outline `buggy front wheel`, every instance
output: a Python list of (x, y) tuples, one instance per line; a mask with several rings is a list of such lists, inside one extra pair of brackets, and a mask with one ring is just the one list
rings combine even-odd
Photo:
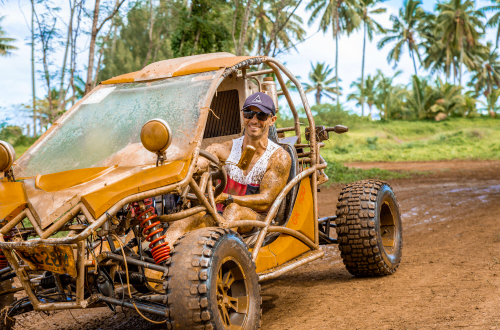
[(168, 278), (168, 300), (172, 329), (230, 329), (253, 330), (259, 327), (261, 312), (260, 288), (254, 263), (248, 250), (238, 234), (232, 230), (215, 228), (206, 228), (190, 232), (180, 238), (174, 245)]

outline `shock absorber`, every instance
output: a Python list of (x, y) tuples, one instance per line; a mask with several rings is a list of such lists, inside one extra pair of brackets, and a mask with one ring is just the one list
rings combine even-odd
[[(9, 266), (9, 264), (2, 250), (0, 248), (0, 270), (5, 268)], [(11, 236), (4, 236), (4, 240), (8, 240)]]
[(150, 242), (149, 247), (156, 263), (160, 264), (170, 258), (170, 248), (165, 235), (161, 235), (163, 229), (160, 221), (152, 222), (157, 216), (152, 199), (148, 199), (134, 204), (137, 216), (137, 219), (141, 221), (140, 226), (143, 230), (143, 234), (148, 242)]
[(0, 270), (5, 268), (9, 266), (9, 264), (6, 258), (1, 249), (0, 250)]

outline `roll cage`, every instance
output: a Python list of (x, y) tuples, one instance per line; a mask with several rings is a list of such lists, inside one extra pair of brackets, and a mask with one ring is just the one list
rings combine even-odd
[[(226, 228), (235, 228), (249, 225), (260, 228), (256, 242), (251, 251), (253, 261), (257, 262), (267, 233), (280, 233), (293, 237), (306, 246), (308, 251), (270, 268), (260, 270), (258, 279), (263, 280), (278, 276), (289, 270), (322, 256), (324, 252), (319, 249), (320, 241), (317, 198), (318, 172), (326, 167), (326, 163), (322, 162), (318, 151), (322, 144), (317, 141), (316, 134), (311, 134), (306, 142), (302, 143), (299, 117), (284, 80), (284, 75), (297, 87), (308, 122), (309, 132), (315, 131), (315, 123), (304, 90), (296, 77), (277, 60), (270, 57), (251, 57), (228, 67), (217, 68), (210, 88), (201, 110), (202, 123), (210, 123), (209, 115), (213, 112), (212, 103), (219, 89), (229, 78), (242, 80), (249, 89), (261, 88), (260, 83), (245, 83), (260, 75), (274, 73), (291, 110), (295, 126), (277, 130), (276, 133), (293, 132), (296, 140), (291, 144), (297, 151), (297, 159), (303, 166), (303, 170), (290, 180), (274, 201), (264, 221), (239, 221), (226, 223), (217, 212), (214, 199), (210, 175), (201, 176), (200, 182), (196, 182), (193, 177), (202, 145), (210, 139), (214, 140), (219, 137), (207, 135), (207, 124), (197, 129), (195, 141), (196, 145), (185, 174), (180, 181), (126, 196), (107, 209), (105, 213), (95, 218), (86, 205), (80, 202), (69, 211), (62, 215), (44, 230), (29, 208), (25, 208), (7, 222), (0, 230), (0, 246), (36, 310), (40, 311), (62, 309), (84, 308), (96, 302), (97, 298), (93, 296), (86, 298), (84, 288), (86, 268), (94, 266), (100, 260), (89, 260), (86, 256), (86, 239), (100, 228), (106, 231), (113, 227), (113, 217), (127, 204), (174, 192), (182, 196), (188, 194), (188, 186), (200, 205), (172, 214), (164, 215), (158, 218), (163, 222), (172, 222), (204, 211), (210, 214), (216, 221), (218, 226)], [(28, 273), (30, 267), (19, 263), (13, 251), (35, 251), (40, 248), (54, 248), (58, 246), (65, 246), (77, 251), (75, 264), (67, 266), (74, 269), (76, 280), (76, 296), (73, 301), (55, 302), (47, 302), (38, 299), (32, 287)], [(307, 235), (300, 231), (286, 226), (272, 224), (283, 202), (291, 190), (299, 184), (310, 185), (311, 202), (310, 209), (314, 222), (312, 235)], [(26, 218), (32, 224), (31, 230), (40, 238), (27, 241), (6, 242), (4, 238)], [(81, 213), (89, 224), (83, 229), (75, 229), (67, 228), (67, 223)], [(250, 66), (266, 64), (270, 69), (251, 72), (247, 72)], [(50, 237), (55, 233), (64, 229), (70, 232), (66, 237), (58, 238)], [(147, 261), (139, 261), (147, 267), (158, 270), (162, 267)], [(244, 99), (244, 95), (239, 95), (240, 99)], [(234, 132), (230, 130), (224, 134)]]

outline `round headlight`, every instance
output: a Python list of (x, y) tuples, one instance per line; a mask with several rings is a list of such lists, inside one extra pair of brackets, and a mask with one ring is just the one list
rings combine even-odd
[(14, 148), (8, 143), (4, 141), (0, 141), (0, 172), (4, 172), (10, 169), (16, 157)]
[(146, 149), (152, 152), (158, 153), (162, 153), (170, 146), (172, 138), (171, 130), (168, 124), (164, 120), (160, 119), (152, 119), (147, 122), (142, 128), (140, 137), (143, 145)]

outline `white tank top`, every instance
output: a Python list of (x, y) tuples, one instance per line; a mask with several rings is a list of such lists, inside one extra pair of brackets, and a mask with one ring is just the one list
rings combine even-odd
[(265, 152), (264, 153), (255, 164), (248, 174), (245, 176), (242, 170), (233, 164), (237, 164), (241, 157), (244, 136), (234, 140), (233, 142), (232, 148), (225, 167), (228, 177), (237, 182), (244, 185), (249, 185), (260, 186), (263, 177), (266, 172), (269, 160), (275, 151), (281, 147), (269, 139), (268, 140), (268, 144)]

